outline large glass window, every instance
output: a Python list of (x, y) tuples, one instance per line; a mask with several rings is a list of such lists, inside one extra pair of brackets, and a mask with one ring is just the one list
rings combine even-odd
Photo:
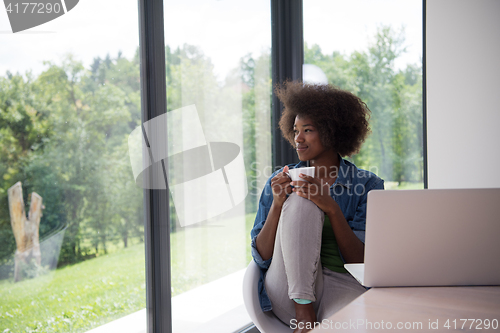
[[(141, 122), (139, 57), (137, 52), (139, 43), (137, 2), (109, 1), (64, 1), (53, 6), (36, 7), (37, 12), (55, 11), (61, 14), (51, 22), (13, 34), (6, 7), (0, 9), (0, 164), (0, 332), (84, 332), (145, 308), (145, 276), (142, 189), (135, 185), (128, 155), (128, 136)], [(24, 6), (13, 6), (9, 10), (24, 10)]]
[[(0, 220), (0, 332), (67, 332), (142, 331), (146, 328), (143, 193), (134, 176), (134, 139), (146, 138), (153, 158), (165, 146), (168, 157), (165, 173), (170, 192), (173, 332), (233, 332), (250, 322), (242, 302), (241, 284), (245, 268), (251, 259), (249, 237), (262, 187), (272, 172), (271, 137), (280, 131), (271, 128), (271, 29), (269, 0), (244, 1), (196, 0), (164, 0), (167, 112), (162, 119), (152, 119), (164, 133), (164, 142), (152, 142), (151, 126), (141, 127), (141, 115), (137, 2), (86, 0), (68, 8), (69, 0), (56, 19), (23, 32), (12, 33), (7, 10), (0, 10)], [(372, 133), (359, 153), (351, 158), (358, 166), (375, 172), (386, 180), (386, 188), (423, 188), (422, 127), (422, 14), (421, 1), (370, 1), (304, 0), (304, 81), (330, 83), (351, 91), (361, 97), (372, 111)], [(121, 317), (115, 326), (101, 326)]]
[(386, 188), (393, 189), (423, 188), (422, 70), (422, 4), (421, 0), (403, 1), (394, 1), (390, 0), (376, 1), (359, 0), (351, 1), (329, 0), (304, 0), (304, 80), (312, 82), (328, 82), (358, 95), (368, 106), (372, 112), (370, 121), (372, 133), (363, 146), (362, 150), (351, 158), (357, 166), (374, 172), (384, 179)]
[(180, 1), (164, 0), (167, 86), (169, 169), (168, 181), (171, 195), (171, 219), (172, 307), (174, 332), (232, 332), (250, 322), (243, 305), (241, 287), (244, 270), (250, 261), (250, 230), (253, 224), (260, 192), (271, 171), (271, 128), (270, 124), (271, 90), (270, 56), (271, 44), (270, 4), (268, 0), (250, 1)]

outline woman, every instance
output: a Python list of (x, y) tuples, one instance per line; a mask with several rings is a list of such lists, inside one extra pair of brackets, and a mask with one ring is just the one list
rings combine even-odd
[[(277, 97), (285, 104), (279, 125), (283, 135), (297, 151), (300, 163), (286, 166), (272, 175), (266, 184), (260, 199), (258, 211), (252, 232), (252, 256), (261, 269), (259, 288), (260, 305), (263, 311), (272, 311), (282, 321), (299, 332), (307, 332), (317, 322), (327, 318), (365, 291), (363, 287), (344, 270), (343, 263), (363, 263), (367, 192), (373, 189), (383, 189), (383, 180), (372, 173), (358, 168), (341, 157), (357, 153), (369, 132), (369, 109), (359, 98), (348, 92), (329, 85), (311, 85), (298, 82), (288, 82), (276, 90)], [(307, 166), (307, 160), (315, 169), (315, 177), (301, 175), (302, 181), (292, 181), (287, 174), (289, 169)]]

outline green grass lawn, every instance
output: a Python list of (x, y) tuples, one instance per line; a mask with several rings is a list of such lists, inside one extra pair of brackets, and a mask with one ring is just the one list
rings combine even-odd
[(15, 283), (11, 281), (0, 281), (0, 332), (82, 332), (145, 307), (145, 273), (144, 244), (138, 244), (113, 254), (103, 256), (57, 270), (47, 275), (36, 278)]
[[(145, 308), (145, 265), (144, 244), (137, 244), (111, 254), (105, 255), (77, 264), (58, 269), (44, 276), (15, 283), (6, 280), (0, 281), (0, 333), (16, 332), (85, 332), (93, 328), (141, 309)], [(246, 267), (251, 258), (249, 245), (250, 241), (249, 233), (253, 224), (254, 214), (249, 214), (242, 218), (228, 218), (214, 222), (180, 229), (171, 235), (172, 289), (173, 296)]]
[(400, 190), (415, 189), (421, 189), (425, 188), (423, 182), (400, 182), (402, 183), (386, 181), (388, 182), (385, 182), (385, 189), (391, 189), (389, 190), (396, 189)]

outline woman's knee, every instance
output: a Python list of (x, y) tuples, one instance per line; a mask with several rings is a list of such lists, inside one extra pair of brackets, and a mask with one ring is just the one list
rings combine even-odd
[(291, 193), (287, 199), (284, 203), (283, 208), (287, 207), (292, 207), (294, 208), (304, 210), (302, 209), (313, 210), (315, 211), (320, 209), (310, 200), (299, 196), (295, 193)]
[(316, 217), (320, 218), (324, 214), (312, 201), (305, 198), (301, 197), (294, 193), (292, 193), (287, 199), (284, 203), (282, 210), (282, 213), (287, 214), (291, 214), (292, 216), (303, 215), (307, 215), (312, 218)]

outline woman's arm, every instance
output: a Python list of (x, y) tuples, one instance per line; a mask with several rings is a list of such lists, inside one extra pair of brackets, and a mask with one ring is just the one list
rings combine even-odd
[(330, 220), (340, 252), (346, 263), (364, 263), (364, 244), (354, 233), (347, 222), (339, 206), (333, 199), (330, 208), (325, 212)]
[(267, 260), (272, 257), (274, 246), (275, 239), (282, 206), (276, 205), (274, 201), (273, 201), (268, 215), (265, 223), (262, 229), (258, 235), (256, 239), (256, 244), (257, 250), (263, 260)]
[(256, 247), (259, 254), (263, 260), (267, 260), (272, 257), (277, 229), (281, 212), (282, 206), (288, 195), (292, 192), (290, 184), (290, 179), (286, 173), (289, 169), (286, 165), (282, 172), (278, 173), (271, 181), (271, 185), (273, 194), (273, 201), (267, 217), (262, 229), (255, 240)]

